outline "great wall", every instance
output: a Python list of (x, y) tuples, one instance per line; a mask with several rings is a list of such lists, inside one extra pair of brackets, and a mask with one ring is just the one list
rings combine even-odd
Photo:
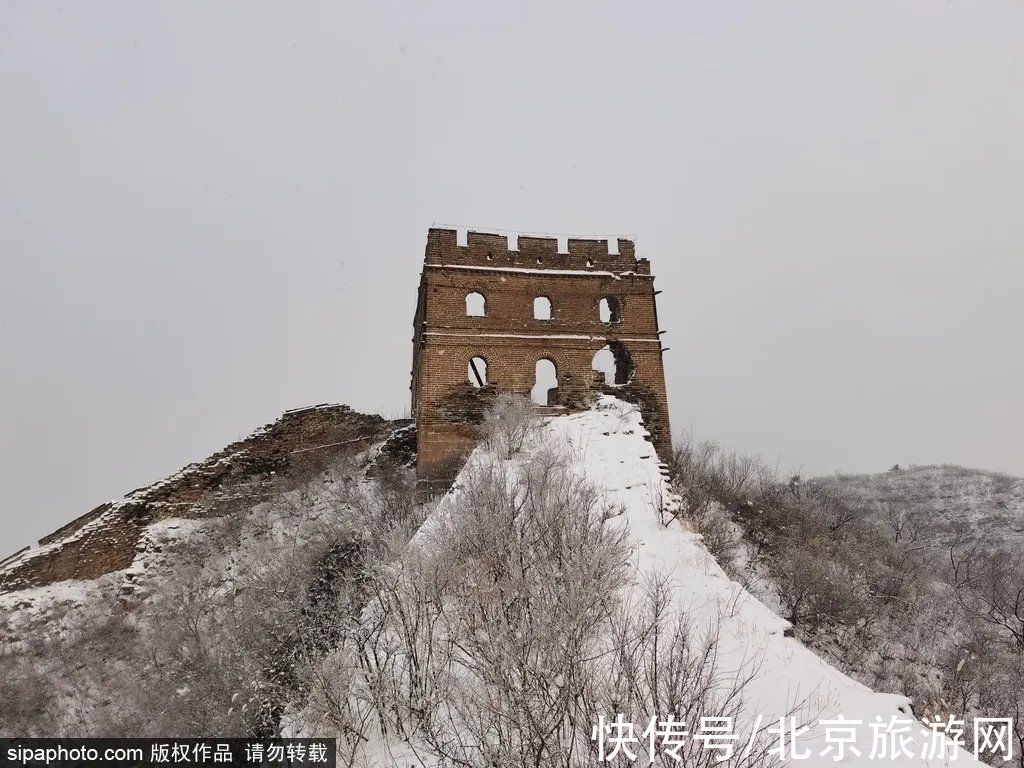
[(162, 480), (97, 507), (0, 562), (0, 594), (70, 579), (91, 579), (129, 567), (145, 543), (145, 527), (160, 520), (211, 518), (254, 506), (311, 471), (383, 443), (385, 460), (407, 465), (413, 461), (426, 493), (446, 488), (479, 438), (479, 426), (489, 403), (502, 391), (532, 397), (539, 411), (553, 414), (586, 408), (603, 391), (637, 404), (657, 454), (665, 461), (672, 448), (653, 277), (648, 260), (636, 257), (633, 241), (565, 238), (524, 236), (468, 231), (464, 245), (455, 229), (429, 229), (413, 324), (412, 411), (416, 424), (357, 413), (344, 405), (320, 405), (291, 411), (242, 440)]

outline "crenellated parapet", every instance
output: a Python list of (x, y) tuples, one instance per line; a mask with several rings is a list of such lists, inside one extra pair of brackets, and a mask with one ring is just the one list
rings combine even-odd
[(425, 260), (428, 265), (445, 265), (538, 270), (569, 270), (582, 272), (650, 275), (650, 265), (647, 259), (635, 257), (634, 241), (625, 238), (601, 239), (567, 238), (563, 249), (559, 238), (473, 231), (467, 233), (466, 244), (460, 246), (457, 229), (431, 228), (428, 232)]

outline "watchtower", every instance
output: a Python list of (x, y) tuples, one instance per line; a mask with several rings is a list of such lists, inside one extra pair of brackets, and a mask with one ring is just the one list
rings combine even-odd
[(648, 259), (636, 258), (632, 240), (567, 239), (562, 249), (558, 238), (469, 232), (463, 246), (455, 229), (429, 229), (414, 321), (412, 384), (412, 409), (417, 422), (418, 478), (429, 483), (450, 481), (474, 446), (485, 410), (496, 392), (512, 392), (531, 397), (539, 409), (554, 413), (583, 409), (603, 390), (639, 405), (654, 447), (664, 461), (671, 451), (669, 418), (654, 286)]

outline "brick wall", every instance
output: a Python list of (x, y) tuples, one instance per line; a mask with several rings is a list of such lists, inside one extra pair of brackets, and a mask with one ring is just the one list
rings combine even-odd
[[(534, 385), (536, 361), (546, 357), (557, 366), (558, 387), (552, 411), (585, 408), (598, 391), (608, 391), (639, 404), (658, 453), (665, 459), (672, 448), (653, 281), (648, 260), (635, 258), (633, 242), (621, 238), (611, 245), (619, 253), (610, 253), (608, 241), (568, 238), (566, 253), (559, 253), (556, 238), (514, 237), (511, 249), (507, 236), (469, 232), (466, 246), (458, 246), (455, 230), (430, 229), (414, 322), (412, 396), (418, 428), (418, 475), (425, 482), (446, 482), (478, 440), (477, 426), (488, 399), (503, 390), (529, 396)], [(627, 350), (634, 374), (628, 384), (608, 388), (592, 366), (595, 353), (611, 342)], [(486, 359), (488, 386), (482, 390), (471, 387), (466, 371), (472, 356)], [(472, 292), (482, 293), (486, 301), (486, 316), (467, 316), (466, 295)], [(603, 322), (598, 308), (603, 297), (618, 304), (620, 316), (618, 322)], [(534, 320), (534, 299), (541, 296), (550, 299), (552, 311), (550, 320)]]
[(69, 579), (89, 580), (130, 566), (136, 555), (142, 534), (148, 524), (167, 518), (206, 518), (223, 516), (241, 507), (246, 510), (271, 497), (309, 470), (360, 452), (391, 433), (398, 424), (352, 411), (348, 406), (324, 405), (294, 410), (241, 441), (150, 486), (134, 491), (120, 501), (101, 505), (40, 540), (39, 550), (30, 550), (0, 563), (0, 594)]

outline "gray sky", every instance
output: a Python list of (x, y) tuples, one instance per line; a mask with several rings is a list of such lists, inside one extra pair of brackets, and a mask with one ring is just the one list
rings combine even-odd
[(426, 230), (433, 222), (538, 232), (633, 235), (657, 275), (673, 426), (805, 472), (882, 470), (895, 462), (954, 462), (1023, 474), (1024, 231), (1024, 4), (1019, 0), (774, 0), (637, 3), (403, 3), (217, 3), (6, 0), (0, 8), (0, 363), (1, 415), (0, 549), (3, 555), (92, 507), (203, 457), (294, 406), (329, 401), (396, 416), (407, 410), (412, 313)]

